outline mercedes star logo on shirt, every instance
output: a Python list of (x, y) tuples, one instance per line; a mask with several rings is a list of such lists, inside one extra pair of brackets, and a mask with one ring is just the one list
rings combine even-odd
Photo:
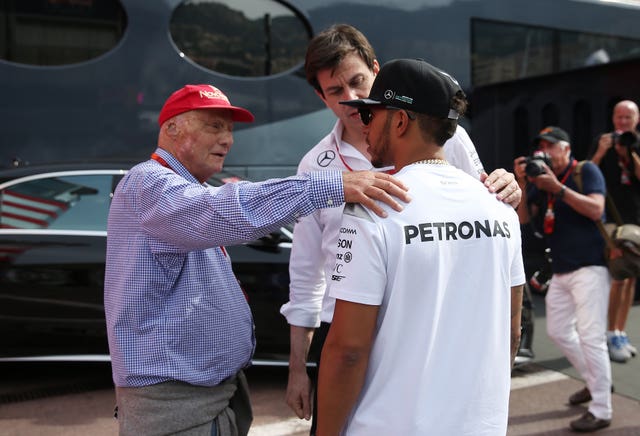
[(318, 155), (317, 160), (318, 165), (322, 167), (327, 167), (335, 158), (335, 152), (332, 150), (326, 150)]

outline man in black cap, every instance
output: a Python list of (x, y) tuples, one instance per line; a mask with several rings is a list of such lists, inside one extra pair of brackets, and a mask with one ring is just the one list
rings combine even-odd
[[(296, 221), (289, 265), (290, 285), (290, 299), (280, 310), (290, 326), (290, 352), (286, 402), (299, 418), (312, 419), (310, 435), (315, 435), (317, 369), (319, 364), (321, 350), (332, 319), (335, 300), (328, 295), (327, 291), (335, 260), (334, 248), (338, 238), (342, 212), (341, 208), (318, 211)], [(306, 153), (299, 163), (298, 173), (332, 170), (351, 171), (372, 169), (361, 119), (356, 109), (338, 102), (367, 97), (380, 67), (371, 44), (359, 30), (348, 24), (335, 24), (317, 34), (308, 45), (304, 67), (307, 80), (323, 103), (333, 112), (337, 119), (331, 131)], [(473, 144), (464, 128), (458, 124), (455, 134), (443, 146), (446, 158), (452, 165), (485, 182), (486, 187), (515, 208), (520, 200), (521, 194), (514, 176), (503, 169), (497, 169), (487, 176)], [(393, 171), (393, 168), (378, 168), (377, 171)], [(308, 368), (309, 361), (316, 363), (316, 368)]]
[[(611, 399), (611, 371), (606, 342), (607, 310), (609, 287), (609, 276), (604, 255), (604, 241), (595, 222), (603, 216), (606, 190), (604, 177), (596, 165), (588, 161), (581, 167), (582, 187), (579, 191), (573, 175), (578, 163), (572, 156), (569, 135), (559, 127), (550, 126), (541, 130), (536, 138), (539, 150), (549, 156), (550, 165), (541, 163), (543, 173), (532, 178), (525, 173), (526, 157), (519, 157), (514, 160), (514, 171), (523, 191), (523, 201), (517, 212), (521, 223), (528, 223), (531, 216), (542, 216), (544, 232), (553, 256), (552, 276), (546, 296), (547, 331), (549, 336), (585, 380), (587, 386), (569, 397), (569, 403), (575, 405), (591, 401), (587, 412), (569, 424), (573, 430), (585, 432), (593, 431), (609, 426), (612, 414)], [(529, 190), (525, 189), (527, 180), (530, 184)]]
[[(318, 436), (343, 434), (356, 435), (392, 434), (405, 435), (444, 434), (505, 434), (507, 426), (510, 370), (519, 343), (522, 288), (525, 279), (521, 253), (520, 229), (514, 209), (500, 202), (476, 179), (447, 163), (442, 146), (456, 129), (458, 119), (466, 110), (466, 99), (458, 83), (450, 75), (421, 60), (399, 59), (383, 65), (367, 98), (342, 102), (359, 110), (373, 163), (378, 166), (395, 165), (397, 178), (410, 188), (413, 200), (401, 215), (390, 211), (385, 223), (357, 205), (345, 205), (328, 295), (337, 299), (333, 319), (321, 356), (318, 395)], [(479, 358), (471, 370), (460, 362), (460, 349)]]

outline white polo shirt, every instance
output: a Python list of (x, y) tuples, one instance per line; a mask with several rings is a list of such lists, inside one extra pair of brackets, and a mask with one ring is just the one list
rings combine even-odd
[(336, 258), (329, 291), (331, 297), (363, 304), (380, 306), (374, 342), (363, 389), (347, 425), (345, 435), (397, 434), (405, 436), (418, 435), (505, 435), (507, 426), (510, 379), (510, 287), (525, 283), (519, 222), (514, 208), (499, 201), (479, 182), (452, 166), (412, 164), (395, 175), (409, 187), (413, 199), (400, 214), (387, 207), (389, 218), (381, 219), (358, 205), (347, 205), (339, 231)]
[[(335, 300), (326, 293), (326, 276), (333, 270), (335, 249), (342, 212), (342, 207), (319, 210), (299, 220), (294, 227), (294, 236), (289, 268), (290, 278), (290, 300), (281, 307), (281, 312), (286, 318), (289, 324), (304, 327), (318, 327), (321, 321), (328, 322), (332, 321)], [(298, 168), (298, 174), (326, 169), (339, 169), (343, 171), (375, 170), (367, 158), (351, 145), (341, 140), (343, 131), (343, 124), (338, 119), (332, 131), (315, 146), (302, 158)], [(464, 128), (458, 126), (455, 135), (445, 144), (444, 149), (447, 160), (456, 167), (477, 178), (484, 170), (472, 141)]]

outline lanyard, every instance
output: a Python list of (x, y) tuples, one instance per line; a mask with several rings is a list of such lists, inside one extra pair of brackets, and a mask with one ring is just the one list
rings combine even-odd
[[(155, 152), (151, 154), (151, 159), (155, 160), (156, 161), (164, 167), (165, 167), (175, 172), (167, 162), (166, 160), (156, 153)], [(227, 253), (223, 245), (219, 247), (220, 248), (224, 256), (227, 257)]]
[[(561, 184), (565, 184), (566, 181), (577, 165), (577, 160), (573, 159), (568, 169), (565, 174), (560, 181)], [(555, 197), (551, 193), (547, 193), (548, 197), (548, 204), (552, 207), (555, 202)]]
[[(348, 171), (353, 172), (354, 170), (347, 164), (340, 151), (340, 149), (337, 140), (335, 146), (338, 155), (344, 166)], [(397, 172), (395, 168), (392, 168), (384, 171), (382, 171), (388, 174), (394, 174)]]
[(155, 152), (151, 154), (151, 158), (161, 164), (162, 166), (167, 168), (173, 171), (173, 170), (167, 162), (166, 160), (156, 153)]
[[(544, 217), (543, 226), (544, 233), (548, 235), (552, 234), (554, 229), (555, 220), (555, 216), (553, 208), (556, 200), (555, 196), (550, 193), (547, 193), (548, 198), (547, 205), (547, 209)], [(577, 165), (577, 160), (573, 159), (569, 166), (569, 167), (565, 174), (560, 181), (563, 186), (569, 176)]]
[(348, 171), (352, 172), (353, 170), (346, 162), (343, 157), (340, 151), (340, 150), (337, 140), (335, 146), (338, 155), (343, 164)]

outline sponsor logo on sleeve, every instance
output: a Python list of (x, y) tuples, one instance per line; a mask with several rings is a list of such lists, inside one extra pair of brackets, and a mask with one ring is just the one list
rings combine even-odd
[(330, 280), (339, 282), (346, 277), (343, 273), (344, 264), (350, 263), (353, 257), (352, 252), (351, 252), (354, 242), (351, 238), (353, 236), (357, 236), (357, 231), (355, 228), (341, 227), (339, 231), (339, 237), (337, 241), (336, 263)]

